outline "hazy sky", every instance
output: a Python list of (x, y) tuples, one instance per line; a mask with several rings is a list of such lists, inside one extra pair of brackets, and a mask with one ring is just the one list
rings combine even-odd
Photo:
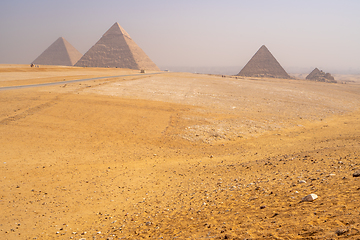
[(29, 64), (59, 37), (63, 37), (83, 54), (100, 39), (103, 34), (117, 21), (130, 35), (133, 39), (160, 68), (171, 66), (220, 67), (229, 67), (238, 66), (238, 72), (264, 43), (288, 73), (306, 73), (316, 67), (328, 72), (341, 73), (360, 73), (360, 0), (354, 0), (231, 0), (184, 0), (180, 1), (158, 0), (104, 0), (100, 1), (84, 0), (64, 0), (60, 1), (38, 0), (0, 0), (0, 63), (22, 63)]

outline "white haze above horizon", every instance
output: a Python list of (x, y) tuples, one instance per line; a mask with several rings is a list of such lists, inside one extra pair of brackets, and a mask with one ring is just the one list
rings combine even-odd
[(117, 21), (132, 38), (161, 69), (210, 73), (237, 74), (261, 46), (265, 45), (288, 73), (308, 73), (316, 67), (330, 73), (360, 74), (360, 1), (354, 0), (305, 0), (299, 1), (277, 0), (226, 0), (222, 1), (210, 0), (192, 0), (176, 1), (154, 0), (150, 1), (140, 0), (101, 1), (71, 0), (56, 1), (28, 0), (0, 1), (0, 64), (29, 64), (59, 37), (63, 37), (79, 51), (83, 54), (100, 39), (103, 34)]

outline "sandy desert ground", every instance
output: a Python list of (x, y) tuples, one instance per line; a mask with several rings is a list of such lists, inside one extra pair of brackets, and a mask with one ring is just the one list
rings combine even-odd
[[(314, 239), (360, 239), (360, 175), (360, 130), (360, 76), (341, 76), (341, 83), (334, 84), (295, 80), (224, 77), (211, 75), (165, 72), (155, 75), (138, 75), (32, 88), (1, 90), (1, 87), (105, 76), (114, 76), (140, 73), (134, 70), (43, 66), (32, 68), (26, 65), (0, 65), (0, 239)], [(300, 201), (307, 194), (315, 194), (319, 197), (312, 202)]]

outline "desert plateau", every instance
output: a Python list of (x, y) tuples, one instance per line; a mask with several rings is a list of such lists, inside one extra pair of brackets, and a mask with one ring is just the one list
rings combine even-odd
[[(137, 69), (43, 66), (32, 68), (28, 65), (2, 64), (0, 68), (0, 239), (242, 239), (360, 239), (360, 75), (336, 75), (337, 83), (317, 82), (300, 79), (282, 79), (151, 71), (141, 73)], [(308, 202), (305, 197), (312, 193), (318, 197)], [(31, 87), (15, 88), (10, 87), (37, 84)], [(55, 85), (40, 85), (55, 82), (59, 83)]]

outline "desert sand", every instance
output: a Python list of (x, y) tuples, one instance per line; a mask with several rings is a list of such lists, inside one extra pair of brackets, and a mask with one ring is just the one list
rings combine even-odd
[[(162, 72), (156, 75), (136, 75), (49, 86), (1, 91), (1, 87), (42, 83), (103, 76), (115, 76), (140, 73), (134, 70), (45, 66), (36, 69), (26, 65), (0, 65), (0, 239), (253, 239), (360, 239), (360, 233), (360, 171), (360, 82), (358, 76), (337, 76), (346, 84), (314, 82), (303, 80), (272, 79)], [(300, 201), (309, 194), (315, 194), (319, 197), (311, 202)]]

